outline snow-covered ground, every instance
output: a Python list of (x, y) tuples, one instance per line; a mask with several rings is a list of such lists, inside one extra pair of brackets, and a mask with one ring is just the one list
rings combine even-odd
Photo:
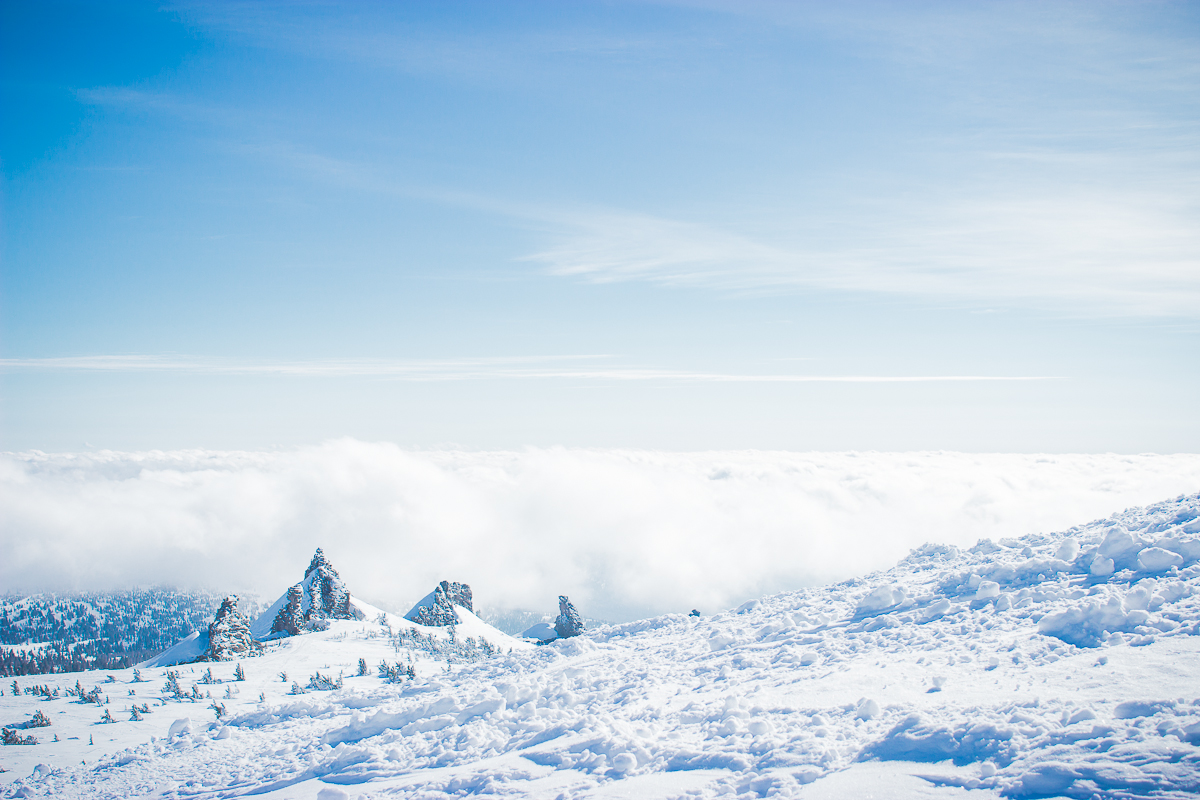
[[(179, 667), (182, 689), (189, 692), (210, 667), (218, 683), (197, 685), (200, 701), (176, 701), (163, 693), (168, 667), (145, 667), (137, 684), (131, 671), (42, 676), (27, 681), (58, 688), (99, 686), (108, 704), (80, 704), (74, 698), (0, 697), (0, 722), (12, 726), (43, 710), (52, 725), (17, 732), (38, 736), (39, 744), (0, 748), (4, 797), (239, 797), (292, 798), (498, 796), (545, 798), (792, 797), (1195, 797), (1200, 789), (1200, 495), (1192, 495), (1060, 532), (978, 545), (964, 552), (948, 546), (923, 547), (889, 571), (825, 587), (778, 594), (708, 618), (671, 615), (615, 626), (539, 647), (521, 644), (466, 616), (457, 639), (489, 635), (501, 654), (475, 661), (434, 655), (443, 639), (409, 639), (399, 645), (375, 619), (333, 622), (328, 630), (269, 643), (265, 656), (241, 661), (247, 680), (233, 683), (235, 663)], [(375, 674), (380, 659), (414, 665), (417, 679), (389, 685)], [(341, 689), (288, 694), (316, 674), (344, 676)], [(135, 702), (151, 706), (141, 722), (128, 720)], [(413, 626), (395, 616), (386, 623), (396, 632)], [(371, 675), (356, 678), (358, 658), (366, 659)], [(98, 722), (106, 709), (117, 722)], [(218, 721), (212, 704), (226, 707)]]

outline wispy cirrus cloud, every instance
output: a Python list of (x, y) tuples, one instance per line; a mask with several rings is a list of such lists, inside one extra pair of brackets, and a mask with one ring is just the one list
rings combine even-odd
[[(725, 291), (870, 293), (945, 302), (1037, 308), (1068, 316), (1195, 316), (1200, 304), (1199, 180), (1200, 107), (1194, 89), (1200, 66), (1191, 37), (1156, 27), (1134, 11), (1084, 6), (925, 6), (901, 11), (875, 2), (848, 8), (792, 3), (674, 2), (697, 24), (712, 14), (817, 35), (857, 58), (899, 65), (911, 102), (933, 95), (941, 126), (905, 127), (873, 145), (878, 149), (901, 148), (902, 157), (880, 163), (868, 153), (838, 150), (815, 154), (838, 165), (833, 176), (805, 172), (803, 190), (771, 198), (729, 195), (702, 211), (686, 206), (691, 197), (644, 208), (618, 199), (606, 207), (582, 197), (520, 197), (417, 184), (390, 150), (372, 158), (288, 139), (305, 126), (265, 118), (260, 109), (226, 109), (201, 101), (117, 87), (82, 91), (87, 102), (135, 105), (184, 118), (241, 119), (242, 134), (229, 149), (321, 184), (481, 211), (533, 231), (537, 244), (513, 257), (550, 275), (594, 282), (639, 282)], [(185, 3), (174, 7), (197, 24), (305, 55), (407, 74), (439, 74), (521, 87), (552, 73), (562, 53), (584, 54), (612, 67), (634, 52), (649, 76), (659, 75), (662, 51), (706, 64), (714, 52), (738, 45), (723, 26), (697, 38), (685, 26), (636, 36), (622, 27), (604, 34), (550, 24), (492, 35), (416, 23), (381, 7), (348, 19), (321, 4), (302, 9)], [(848, 133), (860, 121), (847, 117)]]
[(738, 291), (791, 291), (811, 289), (917, 296), (955, 301), (1040, 307), (1074, 316), (1192, 316), (1200, 306), (1200, 231), (1189, 222), (1194, 207), (1182, 197), (1144, 192), (1049, 191), (1041, 198), (981, 196), (956, 200), (927, 198), (906, 208), (878, 202), (860, 203), (858, 211), (835, 218), (806, 218), (798, 212), (789, 222), (778, 210), (767, 215), (776, 219), (750, 235), (707, 223), (620, 212), (581, 213), (569, 218), (557, 214), (558, 229), (547, 234), (552, 244), (525, 257), (551, 274), (601, 283), (634, 281)]
[(660, 381), (734, 383), (886, 383), (1022, 381), (1057, 380), (1057, 376), (934, 375), (820, 375), (732, 373), (602, 364), (610, 355), (527, 356), (433, 360), (406, 360), (363, 358), (278, 361), (254, 361), (184, 356), (137, 355), (95, 355), (87, 356), (0, 359), (0, 371), (29, 370), (124, 373), (133, 372), (169, 372), (229, 375), (329, 378), (371, 377), (416, 382), (570, 379), (625, 382), (634, 381)]

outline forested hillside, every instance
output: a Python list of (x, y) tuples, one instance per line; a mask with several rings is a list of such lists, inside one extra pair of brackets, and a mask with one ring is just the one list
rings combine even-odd
[(190, 633), (208, 626), (221, 599), (218, 595), (205, 592), (187, 592), (166, 588), (148, 588), (104, 593), (9, 595), (0, 600), (0, 675), (10, 676), (95, 669), (117, 669), (127, 667), (162, 651)]

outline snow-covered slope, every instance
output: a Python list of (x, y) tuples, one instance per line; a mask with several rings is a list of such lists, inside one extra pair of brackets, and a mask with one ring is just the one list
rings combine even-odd
[[(197, 685), (202, 701), (183, 702), (163, 696), (164, 669), (143, 670), (150, 684), (132, 684), (129, 670), (100, 686), (116, 724), (96, 724), (103, 709), (62, 699), (0, 696), (2, 719), (17, 722), (43, 709), (54, 724), (32, 730), (41, 743), (0, 749), (8, 796), (73, 797), (204, 797), (256, 795), (271, 798), (498, 796), (546, 798), (619, 797), (1192, 797), (1200, 789), (1200, 496), (1189, 496), (1062, 532), (978, 545), (969, 551), (923, 547), (892, 570), (840, 584), (775, 595), (710, 618), (667, 616), (598, 630), (536, 648), (510, 638), (489, 642), (499, 653), (477, 659), (484, 622), (466, 616), (456, 629), (417, 629), (409, 622), (362, 607), (363, 621), (335, 621), (327, 631), (270, 642), (265, 656), (243, 662), (247, 681)], [(382, 659), (416, 667), (417, 679), (387, 684), (375, 668)], [(292, 695), (292, 681), (305, 686), (317, 674), (343, 676), (343, 688)], [(182, 667), (181, 689), (188, 693), (210, 665)], [(140, 722), (128, 721), (128, 705), (145, 697), (153, 712)], [(211, 665), (218, 682), (232, 678), (234, 664)], [(74, 675), (38, 678), (49, 686), (73, 685)], [(372, 674), (354, 677), (361, 656)], [(219, 722), (210, 705), (226, 706)]]
[(207, 629), (202, 631), (194, 632), (163, 652), (139, 664), (139, 668), (169, 667), (193, 662), (208, 650), (209, 636)]

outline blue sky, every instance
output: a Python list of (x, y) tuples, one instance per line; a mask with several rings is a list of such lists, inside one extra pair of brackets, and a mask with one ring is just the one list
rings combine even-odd
[(557, 444), (588, 447), (1175, 452), (1200, 450), (1200, 7), (1186, 3), (507, 3), (414, 4), (3, 4), (3, 261), (0, 267), (0, 449), (284, 448), (344, 436), (424, 447), (500, 448)]

